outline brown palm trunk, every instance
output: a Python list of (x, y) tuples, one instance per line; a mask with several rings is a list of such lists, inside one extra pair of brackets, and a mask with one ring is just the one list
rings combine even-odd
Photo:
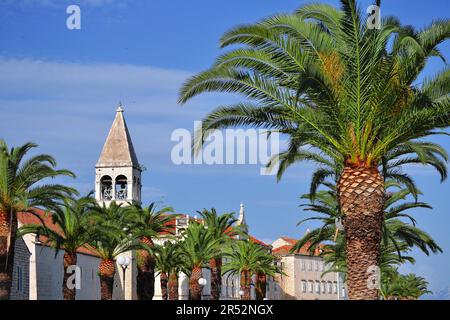
[(162, 300), (168, 300), (168, 276), (166, 272), (161, 272), (160, 277), (160, 283), (162, 296)]
[[(76, 265), (77, 261), (77, 256), (75, 252), (67, 252), (67, 251), (64, 253), (63, 262), (64, 271), (62, 289), (63, 295), (63, 299), (66, 300), (75, 300), (76, 294), (76, 289), (75, 287), (71, 288), (69, 288), (69, 282), (68, 284), (69, 279), (72, 275), (68, 273), (68, 270), (67, 270), (69, 266)], [(73, 284), (70, 285), (73, 286)]]
[(220, 298), (221, 292), (221, 288), (222, 280), (221, 276), (222, 258), (220, 257), (215, 257), (217, 258), (213, 258), (210, 260), (211, 280), (211, 300), (219, 300)]
[(357, 167), (353, 166), (346, 166), (341, 175), (337, 185), (338, 196), (341, 209), (344, 215), (344, 224), (346, 240), (347, 278), (348, 295), (350, 299), (365, 299), (374, 300), (379, 298), (379, 284), (376, 275), (372, 272), (378, 268), (380, 253), (380, 249), (383, 215), (383, 208), (385, 200), (385, 192), (383, 179), (376, 167), (370, 168), (362, 166)]
[(243, 270), (241, 273), (240, 281), (241, 291), (242, 289), (244, 293), (242, 297), (242, 300), (251, 300), (251, 278), (250, 274), (248, 270)]
[(17, 231), (17, 218), (15, 213), (13, 210), (9, 210), (9, 213), (0, 212), (0, 300), (9, 300), (11, 292), (13, 268), (14, 260), (14, 255), (15, 243)]
[(99, 271), (101, 290), (101, 300), (112, 300), (113, 288), (115, 269), (115, 260), (109, 259), (102, 259), (99, 266)]
[(267, 279), (266, 275), (267, 274), (259, 272), (261, 273), (257, 273), (256, 280), (255, 290), (256, 296), (256, 300), (262, 300), (266, 297), (266, 293)]
[(191, 275), (189, 280), (190, 296), (190, 300), (201, 300), (202, 296), (202, 287), (198, 282), (198, 281), (202, 276), (202, 268), (199, 266), (195, 266), (192, 270)]
[[(138, 271), (137, 278), (137, 296), (138, 300), (152, 300), (154, 296), (155, 278), (155, 259), (148, 251), (144, 250), (138, 250), (138, 263), (137, 267)], [(147, 237), (142, 237), (141, 242), (152, 248), (154, 244), (151, 238)]]
[(178, 300), (178, 285), (179, 287), (178, 279), (178, 275), (176, 271), (173, 271), (169, 273), (169, 280), (168, 284), (169, 296), (169, 300)]

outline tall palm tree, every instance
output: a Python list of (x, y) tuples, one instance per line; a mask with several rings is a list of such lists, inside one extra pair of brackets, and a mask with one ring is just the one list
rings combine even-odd
[[(151, 203), (148, 207), (142, 208), (138, 206), (134, 206), (129, 209), (134, 213), (136, 222), (133, 226), (133, 229), (145, 235), (140, 238), (141, 243), (150, 248), (154, 247), (153, 239), (163, 233), (169, 234), (172, 232), (168, 223), (175, 218), (173, 215), (167, 214), (173, 212), (172, 207), (164, 207), (158, 210), (156, 203)], [(138, 271), (137, 280), (137, 295), (139, 300), (149, 300), (153, 299), (155, 282), (155, 258), (151, 252), (147, 250), (139, 250), (137, 254), (138, 260), (137, 267)]]
[(179, 247), (177, 243), (167, 240), (169, 241), (165, 241), (163, 245), (157, 245), (155, 248), (155, 263), (156, 269), (160, 276), (160, 281), (162, 297), (163, 300), (168, 300), (166, 299), (175, 300), (179, 298), (177, 296), (175, 299), (175, 288), (178, 294), (178, 281), (173, 279), (175, 278), (178, 279), (178, 272), (179, 266), (182, 262), (179, 256)]
[(199, 284), (199, 280), (203, 275), (202, 268), (206, 268), (209, 267), (209, 261), (220, 253), (220, 249), (219, 244), (221, 240), (214, 238), (214, 235), (207, 230), (205, 226), (195, 221), (192, 221), (184, 232), (183, 237), (180, 241), (180, 255), (183, 262), (183, 267), (186, 271), (189, 278), (189, 291), (190, 300), (201, 300), (203, 287)]
[(251, 300), (251, 292), (252, 276), (260, 274), (274, 276), (278, 271), (274, 263), (275, 259), (265, 247), (247, 240), (235, 240), (225, 255), (229, 260), (223, 265), (223, 274), (237, 275), (240, 276), (240, 286), (244, 293), (242, 299), (247, 300)]
[[(202, 217), (205, 225), (213, 236), (213, 238), (218, 240), (218, 244), (223, 247), (232, 239), (230, 238), (234, 236), (238, 233), (233, 226), (237, 220), (234, 216), (234, 213), (226, 213), (218, 216), (215, 207), (210, 210), (197, 211)], [(222, 259), (222, 255), (221, 253), (211, 259), (209, 263), (211, 274), (211, 300), (219, 300), (221, 292), (221, 288), (222, 280), (221, 275)]]
[(75, 177), (73, 173), (67, 170), (56, 170), (56, 161), (52, 156), (44, 154), (34, 155), (25, 160), (25, 157), (30, 150), (38, 146), (33, 143), (27, 143), (21, 146), (9, 149), (5, 141), (0, 138), (0, 300), (9, 300), (11, 291), (15, 244), (18, 226), (17, 213), (21, 212), (35, 214), (34, 209), (39, 208), (51, 210), (57, 208), (64, 198), (76, 193), (74, 189), (58, 184), (52, 184), (45, 182), (46, 179), (61, 176)]
[(377, 299), (379, 290), (367, 287), (367, 266), (377, 266), (379, 262), (385, 192), (380, 165), (388, 154), (399, 155), (397, 161), (401, 162), (401, 155), (415, 156), (419, 163), (426, 163), (423, 156), (430, 150), (416, 145), (422, 139), (441, 132), (450, 125), (450, 70), (446, 68), (432, 77), (418, 83), (429, 58), (435, 56), (443, 58), (437, 46), (450, 37), (449, 20), (438, 20), (421, 30), (402, 26), (395, 17), (385, 17), (379, 29), (371, 29), (366, 24), (366, 17), (359, 9), (355, 0), (341, 0), (341, 9), (318, 3), (301, 6), (295, 13), (272, 16), (252, 25), (239, 26), (226, 33), (221, 40), (221, 47), (240, 46), (220, 56), (211, 68), (189, 79), (181, 89), (179, 102), (183, 103), (204, 92), (212, 91), (238, 93), (246, 99), (235, 105), (220, 107), (205, 117), (202, 125), (196, 133), (194, 144), (198, 151), (212, 130), (238, 126), (253, 126), (286, 134), (289, 139), (288, 149), (293, 154), (304, 153), (297, 160), (314, 160), (325, 157), (342, 164), (337, 189), (340, 207), (345, 217), (345, 229), (349, 298), (354, 299)]
[(94, 222), (91, 230), (93, 239), (90, 244), (97, 252), (101, 260), (98, 271), (100, 279), (101, 291), (101, 300), (112, 300), (114, 277), (116, 270), (116, 258), (121, 254), (134, 250), (152, 250), (149, 247), (140, 241), (140, 237), (145, 236), (145, 234), (133, 232), (131, 228), (135, 223), (129, 209), (113, 201), (108, 206), (104, 205), (96, 205), (93, 209), (92, 218)]
[(89, 228), (90, 224), (90, 211), (95, 201), (89, 194), (88, 196), (77, 199), (68, 198), (64, 199), (64, 205), (57, 209), (51, 212), (52, 221), (54, 226), (50, 227), (44, 224), (31, 224), (23, 225), (19, 230), (18, 236), (20, 236), (31, 233), (44, 236), (43, 242), (47, 245), (49, 245), (55, 249), (55, 258), (60, 250), (64, 250), (63, 263), (64, 272), (62, 286), (63, 300), (75, 300), (76, 294), (76, 289), (68, 287), (68, 282), (70, 275), (68, 271), (69, 266), (77, 265), (77, 250), (87, 244), (91, 241)]

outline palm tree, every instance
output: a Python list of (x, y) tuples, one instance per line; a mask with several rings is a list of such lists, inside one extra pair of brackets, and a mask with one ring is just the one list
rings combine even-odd
[(400, 274), (397, 269), (393, 269), (391, 272), (383, 274), (382, 284), (382, 288), (380, 290), (384, 299), (389, 300), (397, 299), (404, 300), (417, 300), (421, 296), (432, 292), (428, 290), (428, 283), (424, 278), (411, 273), (404, 275)]
[(52, 178), (60, 176), (67, 176), (74, 177), (73, 173), (67, 170), (57, 170), (55, 160), (51, 155), (39, 154), (26, 159), (24, 158), (30, 150), (38, 146), (33, 143), (27, 143), (21, 146), (9, 149), (5, 141), (0, 138), (0, 300), (9, 300), (11, 291), (15, 244), (18, 226), (17, 213), (21, 212), (35, 214), (35, 208), (41, 208), (50, 210), (56, 209), (63, 199), (76, 193), (74, 189), (58, 184), (43, 183), (46, 178)]
[[(176, 300), (175, 293), (175, 288), (178, 294), (178, 269), (181, 262), (179, 258), (179, 248), (176, 242), (169, 241), (165, 241), (163, 245), (159, 245), (155, 247), (155, 256), (156, 268), (160, 276), (160, 281), (162, 297), (163, 300), (167, 300), (171, 295), (170, 300)], [(169, 291), (168, 288), (168, 283), (169, 285)], [(176, 277), (176, 280), (173, 278)]]
[(180, 239), (180, 256), (183, 262), (183, 267), (189, 277), (190, 300), (201, 300), (202, 292), (202, 287), (199, 283), (199, 279), (203, 277), (202, 268), (207, 268), (210, 260), (214, 257), (220, 254), (220, 249), (219, 244), (221, 240), (215, 239), (213, 234), (208, 231), (205, 226), (195, 221), (192, 221), (184, 232), (182, 241)]
[(70, 275), (68, 271), (69, 266), (77, 265), (77, 250), (91, 241), (90, 236), (89, 227), (90, 223), (89, 219), (90, 215), (90, 211), (95, 201), (90, 195), (77, 199), (68, 198), (64, 199), (64, 205), (50, 213), (54, 227), (50, 227), (44, 224), (31, 224), (23, 225), (19, 230), (18, 236), (22, 236), (31, 233), (44, 236), (44, 242), (48, 245), (52, 246), (55, 250), (55, 258), (60, 250), (64, 250), (63, 263), (64, 272), (62, 286), (63, 300), (75, 300), (76, 294), (76, 289), (68, 287), (68, 282)]
[[(136, 222), (132, 228), (136, 231), (145, 235), (140, 238), (141, 243), (150, 248), (154, 247), (153, 238), (157, 237), (162, 233), (170, 234), (171, 232), (169, 222), (174, 219), (174, 215), (168, 215), (174, 210), (170, 207), (165, 207), (157, 210), (156, 203), (152, 203), (146, 208), (142, 208), (138, 206), (131, 207), (130, 210), (134, 212)], [(149, 250), (139, 250), (137, 254), (138, 258), (137, 268), (138, 266), (137, 285), (137, 295), (139, 300), (152, 300), (154, 295), (155, 271), (155, 259)]]
[(101, 300), (112, 300), (114, 277), (116, 270), (116, 258), (120, 255), (133, 250), (152, 250), (139, 240), (141, 236), (146, 236), (141, 233), (133, 232), (131, 227), (136, 223), (133, 219), (134, 217), (129, 209), (113, 201), (108, 206), (104, 205), (96, 205), (93, 209), (92, 218), (94, 222), (92, 228), (92, 238), (94, 239), (90, 244), (97, 252), (101, 260), (98, 272), (100, 278), (101, 292)]
[(242, 297), (243, 300), (251, 300), (251, 292), (252, 276), (260, 274), (274, 276), (278, 271), (274, 263), (275, 259), (265, 247), (247, 240), (235, 240), (232, 244), (228, 251), (224, 254), (229, 260), (223, 265), (223, 274), (238, 275), (240, 276), (240, 285), (241, 289), (244, 293)]
[[(205, 209), (199, 213), (202, 217), (205, 225), (213, 236), (214, 239), (217, 239), (220, 246), (225, 246), (228, 241), (237, 233), (233, 225), (238, 220), (234, 217), (234, 213), (226, 213), (219, 216), (214, 207), (209, 211)], [(222, 280), (221, 276), (222, 258), (222, 254), (219, 254), (210, 260), (209, 264), (211, 272), (211, 300), (219, 300), (221, 292), (221, 288)]]
[[(386, 202), (383, 214), (384, 219), (382, 223), (382, 246), (391, 243), (395, 247), (401, 242), (405, 243), (410, 247), (416, 247), (426, 254), (442, 252), (442, 250), (432, 237), (427, 233), (417, 227), (415, 219), (409, 215), (406, 211), (417, 208), (423, 208), (432, 209), (429, 205), (423, 202), (413, 201), (414, 202), (404, 201), (411, 194), (408, 189), (401, 189), (394, 192), (389, 192), (389, 198)], [(302, 220), (298, 223), (301, 224), (310, 221), (320, 221), (322, 225), (304, 235), (295, 245), (291, 251), (296, 251), (307, 245), (308, 249), (313, 253), (320, 244), (326, 242), (335, 242), (337, 245), (333, 247), (337, 250), (345, 251), (345, 239), (336, 237), (338, 232), (336, 225), (337, 220), (342, 219), (342, 214), (339, 209), (338, 202), (335, 195), (335, 189), (332, 184), (328, 184), (329, 189), (316, 192), (314, 198), (309, 194), (303, 195), (302, 198), (314, 202), (302, 205), (306, 210), (319, 214)], [(388, 183), (385, 188), (388, 190), (393, 187), (397, 187), (400, 185)], [(405, 218), (410, 220), (411, 224), (401, 220)], [(346, 252), (340, 252), (339, 255), (344, 256)], [(338, 238), (342, 243), (337, 244)], [(415, 193), (421, 193), (417, 189)]]
[(418, 162), (426, 164), (423, 157), (431, 150), (417, 145), (426, 137), (443, 132), (450, 124), (449, 69), (445, 68), (435, 76), (418, 83), (429, 57), (435, 56), (443, 58), (437, 46), (450, 37), (449, 20), (437, 20), (422, 30), (402, 26), (395, 17), (385, 17), (379, 30), (366, 27), (366, 18), (359, 9), (355, 0), (341, 0), (341, 10), (326, 4), (310, 4), (302, 6), (295, 13), (272, 16), (252, 25), (239, 26), (226, 33), (221, 40), (221, 47), (242, 45), (220, 56), (211, 68), (189, 79), (181, 89), (179, 102), (183, 103), (204, 92), (212, 91), (238, 93), (246, 99), (235, 105), (220, 107), (205, 117), (202, 125), (196, 133), (194, 144), (197, 152), (213, 130), (237, 126), (252, 126), (286, 134), (289, 139), (288, 152), (294, 156), (302, 152), (303, 156), (296, 160), (314, 160), (325, 158), (342, 164), (337, 190), (340, 207), (345, 217), (345, 231), (349, 297), (353, 299), (377, 299), (379, 290), (367, 286), (367, 267), (379, 264), (385, 194), (382, 172), (378, 169), (388, 154), (401, 163), (402, 156), (414, 156)]

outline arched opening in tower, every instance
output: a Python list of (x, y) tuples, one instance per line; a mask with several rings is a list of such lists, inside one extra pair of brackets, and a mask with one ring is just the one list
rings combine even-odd
[(107, 201), (112, 200), (113, 196), (112, 185), (112, 179), (110, 176), (106, 175), (101, 178), (101, 199)]
[(118, 177), (117, 175), (115, 182), (116, 200), (126, 200), (127, 198), (127, 190), (128, 186), (127, 179), (124, 175), (119, 175)]

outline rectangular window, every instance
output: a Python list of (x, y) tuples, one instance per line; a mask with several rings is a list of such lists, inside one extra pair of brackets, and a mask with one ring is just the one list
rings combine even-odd
[(310, 260), (308, 267), (308, 271), (312, 271), (312, 263)]
[(337, 282), (334, 282), (333, 285), (334, 291), (333, 289), (335, 295), (336, 294), (338, 293), (337, 285)]
[(332, 283), (330, 282), (328, 282), (328, 293), (331, 294), (332, 294)]
[(17, 290), (20, 292), (24, 291), (23, 290), (23, 277), (22, 268), (23, 267), (19, 266), (17, 268)]
[(306, 293), (307, 291), (307, 285), (305, 280), (302, 280), (301, 283), (301, 288), (303, 293)]
[(319, 271), (319, 263), (317, 260), (315, 263), (315, 271)]
[(305, 269), (305, 261), (302, 261), (301, 264), (301, 270), (304, 271)]
[(316, 281), (315, 284), (315, 290), (316, 294), (320, 294), (320, 282)]
[(314, 292), (314, 283), (311, 281), (309, 281), (309, 292), (312, 293)]
[(323, 281), (322, 284), (321, 292), (324, 294), (326, 294), (326, 282)]

